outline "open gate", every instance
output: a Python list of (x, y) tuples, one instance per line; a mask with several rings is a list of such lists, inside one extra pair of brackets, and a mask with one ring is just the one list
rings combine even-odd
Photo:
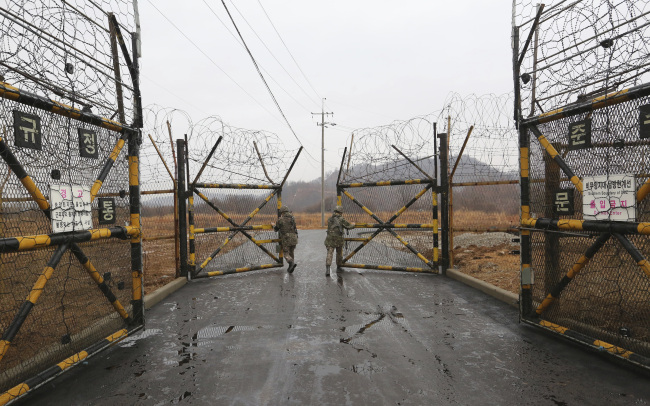
[[(0, 14), (2, 76), (0, 88), (0, 406), (10, 402), (143, 327), (144, 319), (140, 207), (139, 151), (141, 142), (140, 128), (142, 115), (138, 77), (137, 38), (133, 6), (129, 4), (98, 5), (92, 2), (6, 1)], [(133, 100), (133, 105), (125, 105), (124, 100)]]
[[(250, 138), (218, 138), (207, 157), (193, 158), (183, 139), (177, 142), (179, 154), (178, 195), (187, 197), (187, 209), (185, 199), (179, 199), (179, 212), (188, 212), (189, 249), (185, 260), (183, 252), (186, 248), (185, 242), (181, 241), (181, 262), (186, 265), (189, 278), (195, 279), (279, 267), (283, 267), (283, 257), (279, 245), (279, 238), (272, 225), (278, 219), (278, 211), (282, 204), (282, 188), (303, 148), (298, 150), (288, 169), (282, 167), (283, 159), (278, 159), (278, 155), (287, 156), (274, 149), (276, 144), (265, 139), (272, 136), (267, 134), (256, 141), (247, 143)], [(223, 162), (222, 156), (237, 156), (239, 163), (232, 166)], [(223, 182), (222, 176), (229, 172), (228, 180), (235, 172), (240, 183)], [(190, 182), (190, 162), (198, 168), (195, 178)], [(181, 237), (185, 234), (183, 230), (186, 226), (181, 223)], [(282, 179), (278, 176), (283, 170)]]
[[(647, 44), (649, 34), (647, 13), (639, 13), (638, 7), (648, 7), (644, 2), (618, 3), (596, 1), (587, 3), (537, 5), (517, 1), (513, 16), (513, 70), (515, 82), (515, 119), (519, 127), (521, 206), (521, 287), (520, 316), (522, 321), (639, 366), (650, 367), (650, 265), (646, 259), (650, 252), (650, 213), (647, 195), (650, 191), (650, 165), (647, 158), (650, 150), (650, 86), (647, 74), (648, 49), (636, 49), (637, 44)], [(559, 43), (575, 45), (558, 47)]]
[[(427, 156), (421, 155), (436, 149), (434, 127), (428, 120), (416, 119), (403, 123), (395, 124), (388, 132), (385, 127), (371, 130), (364, 134), (358, 133), (352, 136), (350, 154), (345, 148), (337, 180), (337, 204), (343, 206), (345, 218), (357, 224), (355, 228), (346, 235), (343, 257), (343, 267), (397, 271), (438, 273), (439, 258), (438, 243), (438, 214), (437, 195), (440, 189), (437, 184), (437, 155), (433, 153)], [(396, 131), (404, 138), (410, 139), (411, 143), (402, 142), (409, 148), (410, 157), (394, 144)]]
[[(5, 123), (13, 123), (0, 139), (0, 156), (5, 164), (2, 168), (3, 190), (1, 219), (3, 236), (0, 240), (0, 310), (2, 336), (0, 340), (0, 385), (6, 392), (0, 396), (1, 405), (55, 377), (66, 369), (142, 327), (144, 322), (143, 312), (139, 206), (139, 179), (138, 158), (140, 137), (139, 132), (116, 122), (22, 91), (5, 83), (0, 83), (0, 115)], [(121, 154), (126, 144), (129, 153)]]

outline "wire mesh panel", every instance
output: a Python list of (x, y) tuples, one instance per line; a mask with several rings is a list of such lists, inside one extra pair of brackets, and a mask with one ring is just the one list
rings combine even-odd
[[(526, 77), (519, 73), (536, 63), (534, 53), (528, 49), (515, 28), (515, 57), (515, 78), (522, 83), (521, 106), (515, 101), (516, 110), (526, 111), (528, 99), (530, 118), (519, 117), (522, 246), (521, 295), (521, 316), (523, 320), (645, 367), (650, 367), (650, 267), (645, 259), (649, 252), (647, 195), (650, 190), (648, 179), (648, 126), (650, 122), (650, 86), (639, 84), (647, 68), (647, 4), (640, 2), (591, 2), (587, 5), (561, 2), (531, 12), (539, 17), (523, 24), (538, 37), (533, 49), (546, 56), (546, 65), (563, 53), (555, 68), (537, 68), (537, 85), (526, 89)], [(572, 43), (561, 52), (558, 48), (563, 43)], [(560, 34), (558, 26), (571, 28)], [(535, 110), (543, 113), (533, 116)]]
[(192, 125), (188, 115), (179, 110), (165, 109), (155, 105), (144, 108), (144, 136), (141, 152), (141, 160), (142, 194), (143, 252), (144, 269), (147, 276), (145, 280), (145, 292), (150, 292), (180, 276), (179, 221), (177, 203), (177, 153), (175, 149), (176, 138), (181, 137)]
[(357, 226), (346, 235), (343, 253), (343, 267), (422, 272), (437, 272), (438, 254), (438, 221), (435, 141), (434, 126), (431, 118), (421, 117), (403, 122), (396, 122), (390, 125), (356, 131), (351, 141), (350, 153), (344, 152), (337, 184), (338, 204), (343, 206), (345, 218)]
[(519, 196), (517, 133), (512, 124), (512, 95), (463, 96), (452, 93), (447, 99), (444, 107), (437, 117), (437, 121), (444, 124), (449, 134), (450, 202), (450, 232), (449, 241), (452, 252), (449, 266), (512, 291), (519, 290), (515, 279), (507, 276), (518, 273), (519, 267), (516, 251), (517, 245), (512, 240), (516, 237), (519, 214), (518, 200)]
[(132, 38), (125, 39), (121, 32), (135, 31), (133, 2), (77, 1), (15, 1), (6, 1), (0, 8), (1, 41), (0, 46), (0, 158), (0, 333), (0, 404), (5, 404), (140, 328), (144, 324), (140, 240), (139, 157), (138, 107), (124, 104), (124, 98), (139, 100), (136, 59), (130, 59)]
[[(131, 266), (139, 253), (132, 254), (132, 240), (137, 241), (139, 233), (137, 211), (132, 210), (138, 199), (129, 192), (138, 185), (136, 132), (93, 116), (87, 116), (72, 108), (62, 115), (43, 110), (43, 100), (0, 84), (0, 93), (9, 98), (0, 101), (0, 116), (4, 125), (0, 151), (4, 164), (0, 169), (2, 180), (2, 199), (0, 253), (0, 321), (3, 333), (0, 348), (0, 383), (5, 390), (53, 364), (69, 357), (78, 357), (81, 351), (120, 330), (122, 337), (142, 323), (141, 272)], [(27, 381), (29, 389), (43, 380)], [(74, 358), (67, 361), (71, 366), (80, 359)], [(51, 102), (51, 111), (61, 106)], [(129, 152), (123, 150), (126, 143), (130, 143)], [(92, 139), (86, 144), (86, 134)], [(10, 99), (18, 99), (26, 105)]]
[[(193, 278), (199, 278), (283, 266), (282, 254), (278, 249), (279, 238), (271, 225), (277, 221), (281, 200), (282, 187), (300, 152), (287, 150), (275, 134), (232, 127), (223, 122), (219, 117), (213, 116), (194, 122), (183, 111), (166, 109), (154, 106), (148, 109), (147, 127), (152, 129), (151, 146), (157, 150), (150, 149), (146, 159), (161, 171), (160, 162), (176, 153), (184, 155), (177, 162), (186, 162), (184, 182), (187, 186), (188, 197), (189, 247), (188, 263)], [(172, 131), (181, 130), (188, 144), (185, 151), (173, 151)], [(149, 204), (156, 201), (145, 196), (143, 206), (146, 212)]]

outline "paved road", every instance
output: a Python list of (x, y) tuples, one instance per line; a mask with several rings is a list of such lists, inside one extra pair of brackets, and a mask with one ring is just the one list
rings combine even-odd
[(303, 231), (297, 255), (299, 266), (292, 276), (280, 269), (205, 279), (187, 285), (147, 313), (147, 330), (104, 352), (37, 391), (24, 402), (30, 405), (164, 405), (168, 404), (221, 405), (389, 405), (650, 405), (650, 379), (518, 322), (516, 309), (443, 276), (348, 270), (338, 277), (324, 278), (324, 231)]

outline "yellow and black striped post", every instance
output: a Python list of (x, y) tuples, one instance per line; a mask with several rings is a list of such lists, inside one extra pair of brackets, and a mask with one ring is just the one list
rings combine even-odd
[(178, 159), (177, 168), (177, 202), (179, 217), (179, 239), (180, 261), (180, 276), (190, 278), (192, 273), (188, 271), (188, 255), (187, 232), (188, 228), (187, 223), (187, 215), (186, 211), (187, 197), (186, 183), (185, 162), (185, 150), (187, 147), (183, 139), (177, 139), (177, 155)]
[[(531, 235), (529, 230), (522, 229), (520, 232), (520, 262), (521, 266), (520, 271), (520, 315), (527, 315), (531, 313), (532, 309), (532, 286), (534, 283), (534, 276), (532, 266), (532, 256)], [(520, 126), (519, 131), (519, 141), (520, 155), (519, 159), (520, 169), (520, 203), (521, 207), (520, 216), (522, 226), (530, 217), (530, 191), (529, 174), (530, 170), (529, 163), (529, 145), (530, 141), (528, 131), (524, 126)]]
[[(102, 340), (79, 352), (69, 357), (57, 364), (43, 371), (37, 375), (10, 389), (0, 395), (0, 406), (3, 406), (19, 397), (51, 380), (59, 374), (82, 361), (94, 355), (105, 348), (114, 344), (127, 337), (129, 333), (126, 329), (122, 329), (106, 337)], [(130, 331), (131, 334), (140, 328)]]
[(118, 140), (111, 153), (105, 162), (96, 180), (93, 184), (90, 191), (91, 197), (91, 203), (96, 197), (98, 192), (106, 178), (110, 172), (113, 166), (124, 146), (126, 141), (131, 133), (125, 131), (122, 135)]
[(615, 233), (614, 236), (628, 252), (637, 264), (647, 277), (650, 277), (650, 264), (643, 255), (626, 236), (621, 234)]
[(108, 300), (120, 316), (129, 324), (133, 321), (128, 314), (123, 306), (111, 290), (100, 273), (96, 269), (92, 263), (79, 247), (76, 245), (70, 248), (71, 251), (98, 286), (100, 290)]
[[(277, 195), (277, 214), (276, 212), (277, 217), (276, 224), (280, 217), (280, 210), (282, 206), (282, 191), (283, 190), (279, 189)], [(281, 240), (279, 240), (277, 245), (278, 249), (278, 262), (283, 265), (284, 265), (284, 253), (283, 248), (281, 244)], [(260, 246), (256, 240), (252, 240), (259, 246)]]
[[(210, 255), (203, 262), (200, 266), (196, 271), (196, 275), (205, 268), (234, 237), (240, 231), (236, 230), (231, 233), (222, 244), (219, 248), (218, 248)], [(277, 194), (280, 189), (278, 188), (272, 191), (256, 209), (251, 212), (248, 216), (238, 227), (243, 227), (250, 221), (251, 221), (256, 214)]]
[(132, 291), (133, 315), (133, 321), (138, 324), (144, 324), (144, 293), (143, 274), (142, 251), (142, 229), (140, 212), (141, 208), (139, 179), (140, 175), (139, 161), (141, 137), (139, 131), (130, 135), (128, 142), (129, 178), (130, 214), (130, 226), (138, 230), (137, 234), (132, 235), (130, 243), (131, 249)]
[[(420, 253), (414, 248), (406, 241), (400, 236), (392, 230), (390, 226), (390, 222), (384, 222), (370, 210), (365, 206), (361, 203), (353, 196), (347, 191), (344, 190), (343, 192), (352, 202), (358, 206), (368, 214), (379, 223), (380, 229), (384, 229), (391, 234), (407, 248), (421, 260), (427, 264), (430, 268), (435, 269), (435, 265)], [(403, 207), (398, 212), (401, 214), (407, 208)], [(428, 184), (427, 188), (431, 188), (433, 184)], [(426, 188), (422, 192), (426, 192)], [(416, 197), (418, 198), (422, 196), (421, 195)], [(424, 193), (421, 192), (423, 196)]]
[(35, 284), (7, 329), (0, 339), (0, 361), (4, 357), (12, 341), (20, 329), (24, 322), (43, 292), (46, 284), (51, 277), (56, 267), (60, 261), (63, 255), (68, 248), (68, 244), (62, 244), (57, 247)]
[(192, 274), (196, 273), (196, 252), (195, 235), (196, 231), (194, 221), (194, 197), (193, 195), (194, 189), (192, 185), (188, 185), (189, 189), (188, 194), (188, 213), (189, 235), (189, 257), (188, 261), (189, 265), (189, 270)]
[(539, 316), (558, 298), (560, 294), (573, 279), (588, 263), (593, 257), (604, 245), (609, 239), (611, 235), (608, 233), (602, 233), (596, 240), (578, 260), (556, 286), (552, 288), (547, 296), (537, 308), (535, 311), (535, 315)]

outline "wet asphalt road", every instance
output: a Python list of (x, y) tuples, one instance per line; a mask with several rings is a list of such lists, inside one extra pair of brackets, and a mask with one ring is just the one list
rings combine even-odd
[(147, 329), (95, 357), (32, 394), (23, 405), (159, 405), (174, 404), (217, 405), (650, 405), (650, 378), (615, 364), (562, 340), (544, 334), (536, 329), (518, 324), (517, 310), (445, 276), (350, 270), (326, 280), (324, 273), (324, 231), (301, 231), (297, 255), (298, 269), (291, 275), (280, 269), (219, 277), (190, 283), (147, 312)]

